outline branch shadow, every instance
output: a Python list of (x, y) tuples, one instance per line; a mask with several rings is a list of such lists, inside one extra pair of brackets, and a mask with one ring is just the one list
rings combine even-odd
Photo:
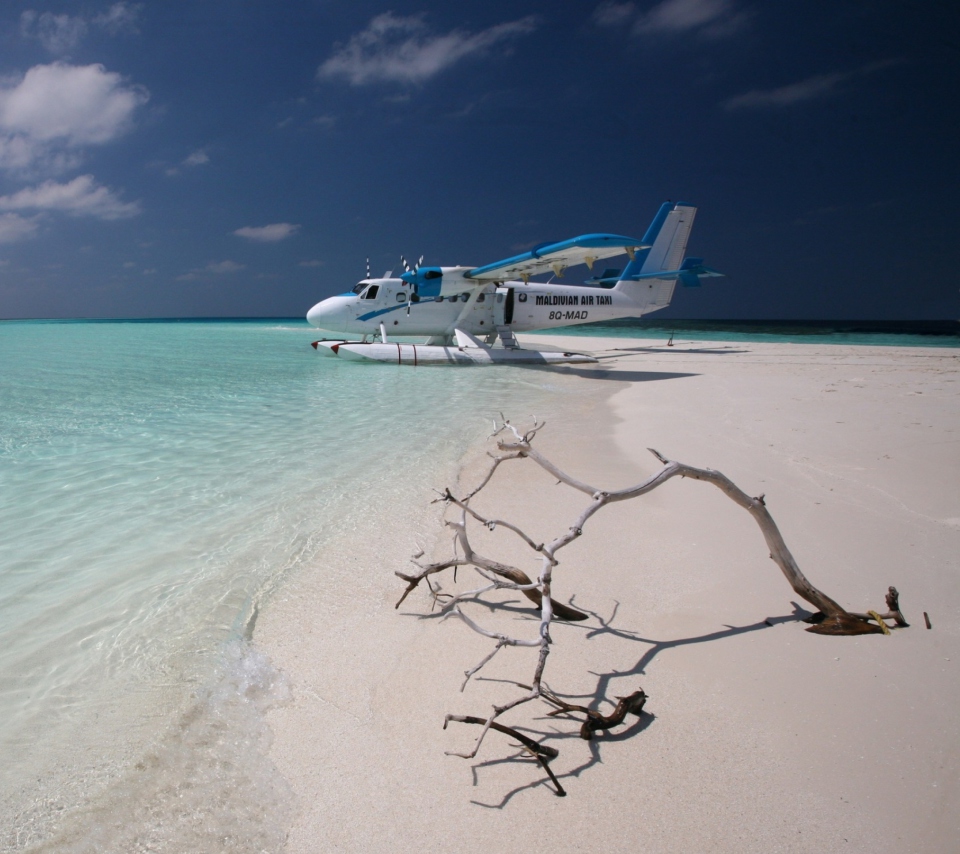
[[(488, 601), (477, 597), (459, 599), (458, 604), (467, 604), (485, 608), (488, 613), (505, 613), (523, 617), (528, 617), (539, 621), (539, 609), (525, 600)], [(420, 620), (443, 619), (449, 613), (450, 607), (442, 603), (438, 603), (429, 613), (419, 613), (415, 611), (398, 611), (399, 616), (412, 617)]]
[(661, 640), (644, 637), (635, 632), (614, 628), (612, 624), (619, 606), (616, 601), (611, 617), (606, 620), (598, 614), (580, 606), (575, 606), (592, 616), (601, 624), (600, 628), (591, 629), (586, 635), (587, 640), (602, 635), (613, 635), (619, 639), (646, 644), (650, 646), (630, 669), (626, 670), (595, 674), (598, 679), (596, 689), (592, 696), (592, 702), (597, 703), (606, 696), (611, 681), (615, 678), (645, 674), (647, 668), (657, 655), (667, 650), (689, 645), (712, 642), (751, 632), (759, 631), (789, 622), (800, 622), (810, 617), (811, 613), (795, 601), (791, 601), (794, 610), (790, 614), (764, 618), (764, 620), (742, 626), (732, 626), (724, 623), (724, 629), (696, 636)]
[[(591, 615), (601, 624), (599, 628), (573, 624), (577, 628), (587, 629), (586, 639), (609, 634), (623, 640), (650, 645), (633, 666), (626, 670), (614, 670), (598, 673), (591, 671), (597, 679), (596, 688), (592, 693), (580, 695), (557, 692), (557, 696), (570, 700), (583, 700), (588, 708), (598, 711), (602, 703), (609, 702), (607, 695), (613, 679), (644, 674), (657, 655), (667, 650), (689, 645), (714, 642), (739, 635), (774, 627), (779, 624), (802, 621), (812, 614), (796, 602), (790, 602), (794, 609), (790, 614), (768, 617), (761, 621), (741, 626), (726, 625), (723, 629), (701, 635), (663, 640), (648, 638), (634, 632), (612, 626), (620, 606), (615, 602), (611, 615), (606, 618), (580, 605), (574, 605), (572, 596), (570, 604)], [(625, 742), (646, 730), (657, 718), (654, 714), (644, 711), (630, 725), (622, 729), (595, 734), (589, 742), (590, 758), (572, 768), (562, 772), (551, 765), (551, 769), (559, 780), (578, 778), (595, 765), (602, 763), (601, 749), (604, 744)], [(552, 790), (549, 778), (544, 776), (506, 792), (499, 802), (493, 803), (471, 800), (472, 804), (487, 809), (503, 809), (520, 793), (545, 785)], [(543, 742), (580, 740), (579, 732), (562, 731), (554, 727), (545, 727), (540, 732), (528, 726), (516, 728)], [(529, 759), (535, 765), (540, 766), (529, 755), (522, 753), (485, 761), (471, 765), (474, 785), (479, 785), (478, 769), (513, 761)], [(542, 715), (534, 719), (541, 722), (555, 721), (558, 716)], [(514, 681), (478, 677), (478, 681), (504, 682), (516, 685)], [(569, 720), (579, 721), (569, 712)]]
[[(487, 809), (503, 810), (514, 797), (523, 792), (545, 786), (555, 795), (549, 776), (545, 776), (516, 787), (505, 793), (499, 802), (493, 803), (471, 800), (472, 804)], [(579, 778), (583, 773), (595, 765), (602, 763), (600, 752), (601, 740), (596, 736), (589, 742), (590, 758), (575, 767), (560, 773), (551, 764), (551, 769), (560, 781)], [(653, 713), (643, 712), (630, 726), (615, 735), (605, 734), (601, 742), (626, 740), (647, 729), (657, 719)], [(526, 761), (539, 768), (539, 764), (524, 751), (513, 755), (484, 761), (471, 766), (474, 787), (479, 785), (479, 769), (517, 761)], [(574, 739), (581, 741), (579, 733), (555, 731), (554, 735), (545, 737), (528, 727), (518, 729), (524, 730), (533, 736), (539, 736), (545, 740), (559, 740), (563, 741)]]

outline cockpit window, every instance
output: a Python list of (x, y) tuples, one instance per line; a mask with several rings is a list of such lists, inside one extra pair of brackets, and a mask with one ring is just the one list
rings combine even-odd
[(364, 289), (368, 283), (364, 281), (362, 281), (352, 288), (352, 292), (355, 294), (360, 294)]
[(379, 291), (380, 287), (379, 285), (370, 285), (364, 293), (362, 294), (361, 299), (366, 300), (372, 300), (376, 299)]

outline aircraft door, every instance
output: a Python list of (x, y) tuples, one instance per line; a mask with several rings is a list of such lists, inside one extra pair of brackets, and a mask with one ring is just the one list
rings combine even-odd
[(496, 300), (494, 308), (494, 326), (508, 326), (513, 323), (515, 293), (513, 288), (497, 288), (496, 293)]
[(359, 299), (354, 303), (353, 308), (358, 319), (362, 319), (367, 315), (376, 310), (381, 299), (385, 292), (383, 287), (379, 284), (371, 284), (360, 292)]

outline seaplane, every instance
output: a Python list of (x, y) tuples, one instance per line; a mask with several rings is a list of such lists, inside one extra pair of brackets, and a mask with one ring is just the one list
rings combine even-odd
[[(666, 202), (661, 206), (642, 239), (607, 233), (588, 234), (559, 242), (542, 243), (522, 254), (481, 266), (423, 266), (423, 257), (413, 266), (401, 257), (404, 272), (396, 279), (389, 270), (383, 278), (372, 278), (367, 263), (367, 275), (350, 291), (316, 303), (305, 316), (312, 327), (359, 338), (320, 339), (311, 343), (319, 353), (344, 359), (410, 365), (447, 364), (504, 364), (557, 365), (596, 362), (589, 354), (521, 348), (514, 333), (629, 317), (640, 317), (669, 305), (676, 286), (699, 287), (702, 279), (724, 275), (703, 265), (703, 258), (684, 257), (697, 207), (686, 203)], [(629, 256), (625, 268), (606, 268), (601, 275), (587, 279), (582, 286), (532, 280), (536, 275), (562, 276), (567, 268), (585, 264), (591, 273), (596, 262), (621, 255)], [(421, 345), (395, 339), (426, 336)]]

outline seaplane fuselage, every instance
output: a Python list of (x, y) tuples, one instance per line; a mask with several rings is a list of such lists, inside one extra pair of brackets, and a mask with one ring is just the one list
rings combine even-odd
[[(703, 266), (701, 258), (683, 258), (696, 211), (692, 205), (663, 203), (642, 239), (607, 233), (587, 234), (561, 242), (541, 244), (523, 254), (478, 267), (409, 267), (398, 277), (372, 278), (369, 273), (351, 291), (324, 300), (311, 308), (306, 317), (313, 326), (343, 336), (360, 336), (363, 343), (374, 337), (387, 344), (391, 337), (429, 336), (425, 346), (448, 346), (459, 340), (458, 347), (489, 348), (499, 338), (506, 349), (519, 349), (513, 333), (640, 316), (668, 306), (678, 281), (687, 286), (700, 286), (701, 278), (720, 274)], [(535, 276), (550, 273), (559, 278), (567, 268), (583, 264), (592, 269), (597, 260), (626, 254), (631, 258), (624, 270), (609, 269), (580, 286), (530, 280)]]
[[(508, 326), (518, 332), (613, 319), (638, 314), (638, 302), (624, 293), (611, 288), (554, 285), (519, 281), (470, 289), (444, 296), (424, 297), (413, 303), (410, 287), (399, 278), (362, 280), (352, 292), (332, 297), (317, 304), (306, 315), (313, 326), (336, 333), (365, 336), (379, 334), (382, 326), (388, 333), (403, 336), (432, 336), (451, 335), (456, 327), (480, 338), (492, 334), (500, 327)], [(646, 289), (652, 294), (666, 284), (672, 292), (674, 281), (647, 284)]]

